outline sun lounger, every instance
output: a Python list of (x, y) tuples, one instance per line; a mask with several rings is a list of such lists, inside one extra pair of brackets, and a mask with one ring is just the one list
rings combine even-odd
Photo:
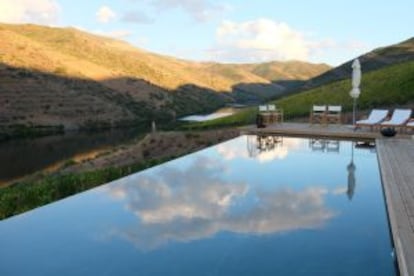
[(367, 119), (356, 121), (355, 126), (358, 127), (367, 126), (371, 128), (371, 131), (373, 127), (378, 126), (381, 122), (385, 120), (388, 115), (388, 110), (380, 109), (373, 109), (369, 115), (369, 116)]
[(410, 120), (412, 111), (411, 109), (395, 109), (392, 115), (391, 119), (388, 120), (381, 123), (381, 127), (404, 127), (405, 124)]

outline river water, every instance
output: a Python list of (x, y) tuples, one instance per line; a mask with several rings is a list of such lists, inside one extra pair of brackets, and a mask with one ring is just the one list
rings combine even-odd
[(215, 112), (208, 114), (202, 114), (192, 115), (180, 118), (179, 120), (183, 121), (198, 122), (207, 121), (224, 117), (231, 115), (241, 110), (241, 108), (233, 107), (226, 107), (216, 110)]

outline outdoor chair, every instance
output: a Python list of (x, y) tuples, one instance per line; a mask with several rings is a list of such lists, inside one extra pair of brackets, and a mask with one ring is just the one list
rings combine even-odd
[(326, 106), (324, 105), (313, 105), (313, 107), (310, 112), (310, 115), (309, 122), (311, 125), (315, 122), (318, 122), (322, 124), (326, 123)]
[(357, 128), (359, 127), (366, 126), (370, 127), (371, 130), (378, 125), (387, 118), (389, 112), (387, 111), (389, 110), (379, 109), (373, 109), (370, 113), (368, 118), (363, 120), (360, 120), (355, 122), (355, 127)]
[(258, 117), (260, 117), (261, 124), (265, 126), (271, 123), (272, 123), (272, 119), (271, 112), (269, 110), (269, 106), (265, 105), (259, 105), (259, 112)]
[(342, 123), (341, 122), (341, 116), (342, 106), (333, 106), (329, 105), (327, 109), (326, 117), (326, 121), (327, 123), (331, 122), (335, 122), (338, 124)]
[(412, 111), (411, 109), (395, 109), (390, 119), (381, 123), (381, 127), (392, 127), (392, 128), (396, 127), (400, 128), (404, 127), (406, 123), (410, 120)]
[(276, 123), (277, 122), (282, 123), (283, 121), (283, 110), (279, 108), (276, 108), (276, 105), (272, 104), (271, 104), (267, 106), (267, 108), (270, 114), (270, 120), (272, 123)]
[(414, 130), (414, 119), (410, 119), (407, 123), (406, 125), (406, 129), (407, 131), (410, 130)]
[(260, 113), (265, 112), (269, 111), (268, 110), (268, 107), (265, 105), (259, 105), (259, 111)]

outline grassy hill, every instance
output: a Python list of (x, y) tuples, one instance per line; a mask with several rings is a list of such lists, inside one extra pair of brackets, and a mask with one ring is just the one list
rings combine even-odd
[[(391, 110), (398, 107), (405, 106), (414, 109), (414, 60), (400, 63), (369, 72), (362, 75), (361, 90), (361, 94), (357, 101), (358, 105), (359, 115), (367, 115), (367, 111), (373, 108), (387, 108)], [(289, 96), (272, 102), (284, 110), (285, 119), (291, 119), (301, 117), (308, 117), (311, 108), (313, 104), (338, 104), (343, 106), (345, 112), (352, 110), (353, 99), (349, 95), (351, 88), (351, 79), (349, 78), (344, 80), (336, 81), (330, 83), (304, 92)], [(205, 128), (221, 126), (251, 124), (255, 122), (255, 117), (257, 113), (257, 108), (253, 107), (231, 116), (207, 122), (193, 124), (186, 127), (193, 128)]]
[(72, 28), (56, 28), (34, 25), (20, 25), (0, 24), (0, 39), (1, 43), (0, 56), (0, 102), (2, 106), (0, 114), (0, 127), (11, 126), (38, 127), (43, 126), (60, 126), (67, 128), (114, 126), (148, 121), (154, 118), (158, 120), (166, 120), (186, 114), (211, 110), (232, 102), (261, 101), (284, 94), (285, 87), (271, 82), (276, 79), (290, 80), (299, 78), (304, 79), (315, 76), (330, 68), (325, 65), (317, 65), (297, 62), (242, 65), (192, 62), (152, 53), (133, 47), (125, 42), (91, 34)]
[[(408, 106), (414, 109), (414, 60), (406, 62), (388, 66), (384, 68), (363, 74), (361, 85), (361, 94), (358, 100), (358, 108), (361, 110), (367, 110), (380, 107), (389, 108), (393, 108), (401, 106)], [(353, 101), (349, 94), (351, 87), (351, 79), (346, 79), (318, 87), (302, 93), (287, 97), (276, 102), (277, 105), (284, 108), (287, 117), (309, 116), (310, 107), (314, 104), (341, 104), (346, 111), (351, 111), (352, 107)]]
[[(358, 57), (363, 67), (362, 66), (363, 73), (365, 73), (383, 68), (393, 64), (402, 63), (407, 61), (414, 60), (414, 37), (407, 40), (390, 46), (379, 48)], [(335, 81), (348, 78), (351, 74), (352, 70), (351, 65), (354, 60), (351, 60), (337, 67), (331, 69), (320, 75), (302, 83), (301, 85), (294, 88), (298, 91), (302, 91), (323, 85)]]

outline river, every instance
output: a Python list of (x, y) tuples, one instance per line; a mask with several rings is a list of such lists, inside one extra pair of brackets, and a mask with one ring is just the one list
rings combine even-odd
[(183, 121), (198, 122), (206, 121), (220, 118), (228, 116), (238, 112), (245, 106), (241, 105), (236, 105), (233, 107), (227, 107), (221, 108), (209, 114), (201, 114), (186, 116), (179, 119), (179, 120)]

